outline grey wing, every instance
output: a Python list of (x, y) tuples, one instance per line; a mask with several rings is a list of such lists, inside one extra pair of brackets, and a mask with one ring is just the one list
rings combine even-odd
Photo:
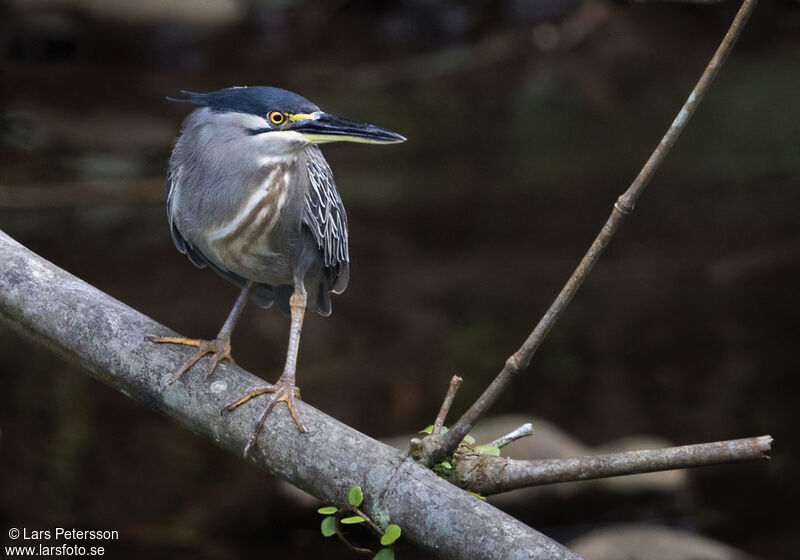
[[(185, 239), (179, 230), (174, 219), (174, 213), (176, 201), (179, 191), (178, 183), (180, 179), (181, 171), (179, 167), (175, 172), (171, 167), (167, 173), (166, 183), (167, 195), (167, 214), (173, 243), (180, 252), (186, 255), (193, 264), (200, 268), (209, 268), (222, 277), (241, 288), (247, 283), (246, 279), (226, 269), (206, 256)], [(275, 300), (272, 286), (260, 283), (253, 292), (252, 298), (261, 308), (269, 308)]]
[(334, 181), (331, 170), (318, 147), (309, 148), (308, 168), (310, 185), (305, 198), (305, 208), (303, 222), (309, 229), (322, 252), (328, 283), (328, 288), (335, 293), (343, 292), (349, 280), (349, 254), (347, 220), (344, 206)]
[(171, 166), (168, 170), (166, 179), (167, 201), (167, 215), (172, 239), (174, 244), (179, 251), (187, 256), (191, 262), (200, 268), (205, 268), (208, 264), (206, 260), (199, 251), (196, 251), (183, 237), (178, 229), (174, 219), (175, 205), (181, 173), (181, 167), (174, 171)]
[(194, 265), (200, 268), (208, 267), (209, 261), (185, 239), (178, 229), (174, 219), (176, 202), (178, 195), (182, 169), (179, 166), (175, 171), (171, 166), (167, 173), (166, 181), (167, 197), (167, 215), (173, 242), (176, 247), (181, 253), (185, 254)]

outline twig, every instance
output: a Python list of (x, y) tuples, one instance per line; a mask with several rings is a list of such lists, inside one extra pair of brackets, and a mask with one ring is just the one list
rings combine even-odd
[(367, 525), (371, 531), (379, 537), (383, 536), (384, 532), (372, 519), (372, 518), (357, 507), (352, 505), (344, 508), (341, 511), (353, 513), (355, 515), (362, 517)]
[[(368, 527), (376, 536), (381, 537), (384, 535), (384, 531), (372, 520), (372, 518), (356, 506), (350, 505), (340, 509), (337, 513), (337, 518), (352, 515), (356, 515), (362, 518)], [(344, 535), (341, 531), (340, 523), (336, 522), (336, 536), (351, 550), (358, 553), (371, 554), (373, 551), (367, 548), (358, 547), (352, 544)]]
[(625, 217), (632, 212), (638, 199), (671, 149), (713, 81), (731, 50), (756, 4), (756, 0), (744, 0), (728, 31), (681, 110), (629, 188), (618, 198), (608, 219), (583, 258), (554, 301), (518, 351), (508, 358), (502, 370), (483, 393), (445, 434), (431, 435), (423, 440), (422, 463), (429, 466), (441, 461), (453, 452), (466, 434), (471, 430), (478, 418), (488, 410), (512, 380), (515, 374), (527, 368), (535, 352), (574, 296), (615, 234)]
[(533, 431), (533, 427), (531, 423), (526, 423), (509, 433), (496, 439), (488, 444), (489, 445), (501, 448), (519, 439), (532, 435)]
[(439, 434), (450, 409), (458, 389), (463, 381), (461, 377), (454, 375), (451, 379), (449, 387), (433, 426), (432, 434)]
[(626, 475), (769, 458), (766, 454), (771, 448), (772, 436), (759, 437), (650, 450), (634, 451), (576, 458), (522, 461), (473, 453), (459, 455), (452, 472), (451, 482), (461, 487), (483, 495), (490, 495), (525, 487), (563, 482), (578, 481)]
[(338, 523), (336, 523), (335, 532), (336, 535), (342, 543), (346, 545), (350, 550), (357, 553), (366, 554), (371, 554), (373, 551), (367, 548), (358, 547), (354, 545), (344, 536)]

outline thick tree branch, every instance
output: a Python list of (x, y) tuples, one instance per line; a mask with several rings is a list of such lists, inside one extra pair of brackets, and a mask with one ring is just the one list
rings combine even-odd
[[(147, 342), (145, 334), (172, 335), (171, 331), (39, 257), (0, 231), (0, 323), (88, 370), (92, 376), (169, 417), (217, 445), (240, 456), (263, 406), (259, 402), (248, 403), (234, 413), (223, 412), (224, 405), (247, 390), (264, 382), (234, 365), (221, 364), (211, 381), (205, 382), (197, 372), (190, 372), (171, 386), (167, 382), (184, 357), (183, 349)], [(349, 489), (357, 484), (363, 488), (365, 499), (363, 508), (378, 524), (396, 523), (402, 527), (404, 537), (418, 546), (451, 559), (517, 558), (577, 559), (577, 555), (520, 522), (441, 479), (403, 453), (374, 440), (321, 413), (309, 405), (298, 402), (299, 411), (310, 427), (309, 433), (300, 434), (284, 406), (274, 411), (248, 461), (329, 503), (345, 505)]]
[(728, 31), (681, 110), (629, 188), (618, 198), (607, 221), (581, 261), (556, 298), (524, 343), (506, 362), (502, 370), (483, 393), (451, 428), (447, 433), (432, 435), (422, 440), (421, 460), (427, 467), (441, 461), (453, 452), (478, 419), (489, 409), (510, 383), (516, 374), (527, 368), (533, 356), (550, 330), (561, 315), (593, 268), (626, 216), (632, 212), (638, 199), (645, 189), (673, 146), (719, 71), (745, 25), (755, 5), (757, 0), (744, 0)]
[(766, 454), (771, 448), (772, 436), (761, 436), (752, 438), (657, 449), (634, 451), (566, 459), (531, 460), (523, 461), (479, 454), (474, 452), (458, 453), (449, 479), (457, 485), (483, 495), (491, 495), (525, 487), (563, 482), (578, 481), (617, 476), (769, 458)]

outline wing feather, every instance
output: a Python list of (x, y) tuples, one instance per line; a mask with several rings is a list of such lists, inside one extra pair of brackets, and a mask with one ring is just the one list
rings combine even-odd
[(332, 172), (318, 147), (309, 148), (308, 170), (310, 183), (305, 199), (305, 208), (303, 222), (309, 229), (322, 252), (325, 267), (328, 274), (328, 288), (339, 294), (345, 289), (349, 276), (349, 253), (347, 219), (344, 206), (333, 178)]

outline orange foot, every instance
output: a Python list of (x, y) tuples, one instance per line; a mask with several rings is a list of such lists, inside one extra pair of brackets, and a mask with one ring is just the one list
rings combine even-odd
[(266, 407), (261, 415), (254, 431), (250, 437), (244, 451), (244, 456), (247, 457), (250, 450), (255, 443), (266, 419), (277, 403), (282, 402), (286, 403), (290, 413), (298, 428), (301, 433), (306, 433), (307, 429), (298, 416), (295, 406), (295, 399), (300, 399), (300, 392), (293, 382), (288, 382), (280, 378), (272, 387), (255, 389), (249, 392), (237, 400), (226, 407), (231, 412), (251, 399), (267, 393), (273, 394)]
[(224, 360), (234, 363), (231, 353), (230, 337), (219, 337), (211, 341), (178, 337), (159, 337), (150, 335), (145, 337), (152, 342), (157, 343), (178, 344), (197, 348), (197, 350), (186, 359), (173, 376), (168, 384), (173, 384), (187, 371), (203, 357), (208, 354), (211, 355), (209, 367), (206, 371), (204, 378), (208, 378), (214, 371), (219, 363)]

